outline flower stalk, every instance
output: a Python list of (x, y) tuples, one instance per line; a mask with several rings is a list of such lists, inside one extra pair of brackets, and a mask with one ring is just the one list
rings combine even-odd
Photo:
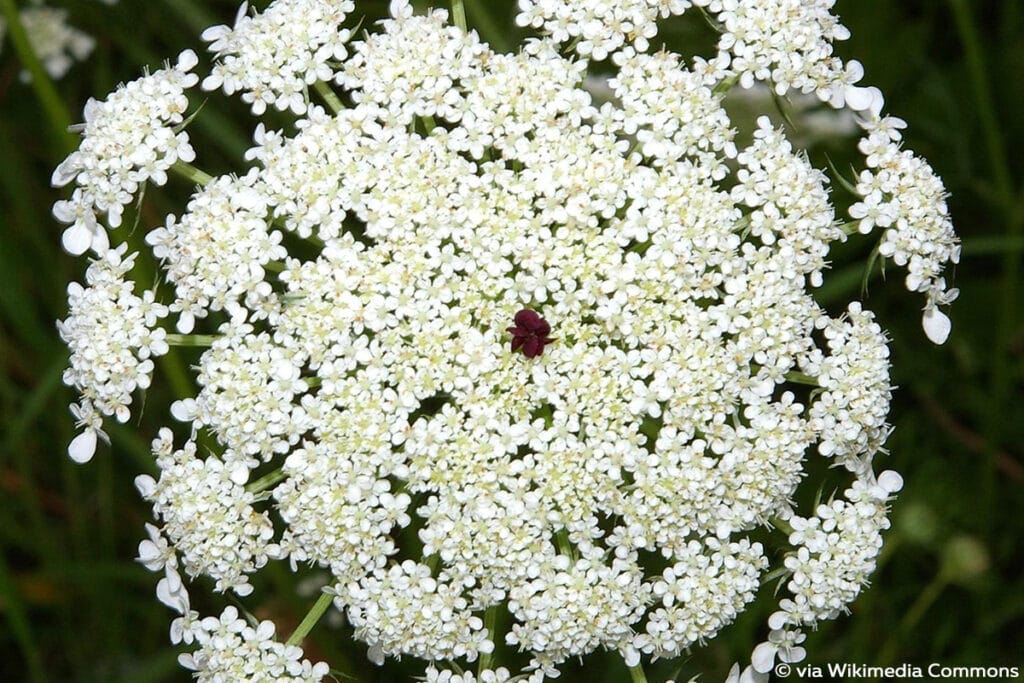
[(344, 105), (340, 99), (328, 83), (321, 81), (317, 81), (314, 85), (314, 89), (323, 99), (332, 112), (336, 114), (344, 109)]
[(316, 602), (286, 642), (287, 645), (295, 646), (299, 646), (316, 625), (332, 604), (333, 596), (328, 593), (322, 593)]
[(167, 334), (165, 338), (166, 342), (171, 346), (182, 347), (203, 348), (211, 346), (219, 337), (215, 335), (183, 334)]
[[(496, 628), (498, 613), (498, 609), (495, 605), (485, 610), (484, 621), (484, 626), (490, 639), (494, 642), (496, 635)], [(484, 671), (492, 667), (494, 659), (493, 651), (481, 653), (478, 668), (478, 676), (482, 676)]]
[(246, 485), (246, 490), (251, 493), (258, 494), (267, 491), (288, 478), (288, 474), (282, 469), (277, 469)]
[(464, 0), (451, 0), (452, 18), (454, 24), (464, 32), (468, 31), (468, 27), (465, 8), (464, 4)]
[(211, 183), (214, 179), (214, 177), (189, 163), (184, 161), (179, 160), (172, 166), (172, 170), (180, 176), (191, 181), (196, 185), (202, 187)]

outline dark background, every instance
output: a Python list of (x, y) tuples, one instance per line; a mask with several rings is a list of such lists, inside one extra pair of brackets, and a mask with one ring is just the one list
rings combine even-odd
[[(928, 159), (946, 183), (964, 254), (954, 278), (962, 297), (952, 308), (953, 335), (943, 348), (928, 344), (920, 327), (920, 298), (902, 291), (902, 273), (890, 269), (888, 287), (875, 280), (865, 299), (892, 336), (895, 430), (882, 465), (902, 471), (906, 481), (872, 587), (853, 604), (851, 615), (822, 626), (807, 642), (810, 663), (1024, 665), (1024, 587), (1021, 582), (1024, 517), (1024, 314), (1019, 297), (1024, 246), (1023, 106), (1024, 4), (1015, 0), (838, 0), (837, 11), (854, 36), (837, 47), (841, 55), (864, 63), (866, 80), (886, 93), (887, 111), (910, 122), (905, 143)], [(53, 323), (65, 315), (65, 283), (82, 278), (83, 262), (64, 255), (59, 246), (60, 227), (48, 213), (59, 192), (49, 187), (50, 171), (68, 151), (52, 132), (33, 89), (18, 80), (20, 66), (7, 36), (0, 51), (0, 498), (0, 681), (156, 682), (188, 680), (166, 638), (171, 613), (154, 599), (155, 576), (131, 562), (149, 515), (131, 483), (137, 473), (153, 470), (148, 448), (160, 415), (111, 431), (114, 442), (85, 467), (72, 464), (64, 454), (73, 429), (66, 407), (73, 395), (59, 381), (67, 357)], [(67, 1), (73, 23), (97, 37), (97, 50), (56, 85), (74, 121), (89, 95), (101, 98), (116, 85), (188, 47), (203, 52), (199, 34), (208, 25), (232, 21), (235, 2), (186, 0), (123, 1), (112, 8), (93, 0)], [(704, 670), (703, 680), (721, 680), (733, 661), (748, 661), (750, 648), (761, 640), (772, 601), (769, 596), (693, 657), (647, 666), (649, 680), (660, 682), (678, 670), (681, 681)], [(251, 130), (240, 108), (214, 96), (190, 130), (205, 169), (219, 172), (235, 169)], [(347, 646), (348, 631), (320, 628), (306, 650), (363, 681), (409, 680), (407, 673), (384, 673), (367, 665), (361, 649)], [(868, 253), (871, 243), (855, 241), (839, 252), (821, 299), (832, 308), (858, 296), (863, 266), (852, 262)], [(510, 1), (469, 0), (469, 21), (499, 48), (515, 44)], [(313, 600), (288, 596), (283, 569), (277, 568), (260, 595), (277, 595), (258, 612), (289, 633)], [(629, 678), (617, 657), (598, 655), (565, 672), (562, 681), (623, 681)], [(180, 204), (185, 185), (172, 185), (147, 197), (139, 228), (147, 231)], [(678, 22), (658, 37), (675, 49), (687, 44), (694, 26)], [(221, 604), (196, 592), (203, 613), (219, 612)], [(384, 12), (386, 2), (356, 3), (371, 16)], [(148, 400), (164, 406), (169, 397), (155, 388)], [(842, 152), (828, 150), (842, 169)]]

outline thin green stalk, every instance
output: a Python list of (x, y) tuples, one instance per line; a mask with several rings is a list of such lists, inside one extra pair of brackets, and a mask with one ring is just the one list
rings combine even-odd
[(332, 604), (333, 596), (327, 593), (323, 593), (306, 616), (299, 625), (286, 642), (287, 645), (294, 646), (298, 646), (312, 630), (317, 623), (331, 605)]
[(15, 50), (22, 65), (28, 72), (31, 77), (31, 85), (42, 107), (55, 139), (61, 146), (64, 152), (69, 153), (77, 148), (77, 140), (69, 131), (71, 118), (53, 83), (32, 47), (21, 23), (19, 12), (14, 0), (0, 0), (0, 7), (6, 20), (8, 32)]
[(802, 372), (794, 371), (785, 374), (785, 378), (787, 381), (798, 384), (815, 387), (821, 387), (817, 379), (817, 378)]
[(214, 177), (186, 162), (179, 160), (173, 165), (171, 170), (181, 176), (191, 181), (200, 186), (207, 186), (214, 178)]
[(715, 86), (713, 91), (716, 96), (723, 96), (729, 92), (739, 81), (739, 76), (734, 76), (724, 80)]
[(943, 574), (935, 578), (918, 597), (905, 614), (900, 625), (904, 633), (910, 633), (920, 621), (929, 608), (934, 604), (937, 599), (945, 589), (949, 583)]
[(851, 236), (859, 233), (860, 229), (861, 221), (856, 220), (843, 223), (836, 226), (847, 236)]
[(318, 81), (313, 85), (316, 92), (323, 98), (325, 102), (335, 115), (340, 113), (345, 107), (337, 95), (326, 82)]
[(288, 478), (288, 476), (283, 470), (279, 469), (265, 475), (262, 477), (246, 485), (247, 492), (257, 494), (269, 489), (278, 483)]
[(463, 0), (452, 0), (451, 5), (453, 22), (464, 32), (468, 31), (468, 26), (466, 18), (466, 14)]
[[(497, 606), (492, 606), (485, 611), (484, 621), (485, 629), (487, 630), (488, 636), (493, 642), (495, 639), (495, 634), (497, 618)], [(493, 659), (493, 652), (481, 653), (478, 669), (478, 677), (482, 676), (483, 672), (491, 667)]]
[(165, 340), (168, 345), (178, 347), (210, 347), (220, 337), (216, 335), (170, 334), (166, 334)]
[(633, 683), (647, 683), (647, 679), (642, 664), (638, 663), (637, 665), (629, 667), (630, 676)]
[(555, 535), (555, 544), (561, 554), (571, 558), (573, 557), (573, 548), (569, 538), (567, 530), (563, 526)]

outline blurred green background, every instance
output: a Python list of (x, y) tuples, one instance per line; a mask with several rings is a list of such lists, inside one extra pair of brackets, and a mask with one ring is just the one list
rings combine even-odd
[[(838, 51), (865, 64), (865, 81), (884, 90), (888, 111), (909, 121), (905, 143), (928, 159), (946, 183), (964, 254), (954, 278), (962, 296), (952, 308), (953, 335), (943, 348), (930, 345), (920, 329), (920, 299), (903, 291), (900, 272), (892, 270), (887, 288), (874, 283), (865, 299), (891, 333), (896, 394), (891, 419), (896, 428), (881, 465), (902, 471), (906, 480), (872, 587), (853, 605), (851, 615), (822, 626), (807, 641), (811, 663), (1024, 665), (1024, 313), (1020, 300), (1024, 233), (1024, 4), (1018, 0), (838, 0), (836, 10), (853, 35)], [(137, 473), (153, 470), (147, 446), (161, 420), (162, 409), (111, 433), (114, 443), (86, 466), (75, 466), (64, 454), (73, 429), (66, 407), (73, 395), (59, 381), (66, 357), (53, 323), (65, 315), (65, 283), (82, 278), (83, 262), (63, 254), (49, 206), (62, 194), (48, 185), (51, 171), (67, 152), (66, 141), (53, 133), (34, 89), (19, 80), (21, 67), (7, 34), (0, 51), (0, 502), (0, 681), (156, 682), (188, 680), (166, 638), (171, 613), (153, 599), (155, 577), (131, 562), (149, 516), (131, 482)], [(189, 47), (201, 52), (203, 27), (231, 21), (238, 7), (233, 0), (123, 0), (112, 8), (93, 0), (53, 3), (67, 8), (73, 24), (97, 38), (96, 51), (55, 85), (74, 121), (89, 95), (101, 98), (115, 86)], [(744, 660), (760, 638), (772, 603), (770, 596), (695, 656), (648, 666), (651, 682), (708, 672), (701, 680), (721, 680), (733, 661)], [(235, 168), (251, 131), (228, 123), (239, 111), (217, 97), (190, 128), (205, 168), (219, 172)], [(345, 647), (349, 633), (342, 628), (318, 628), (307, 649), (363, 681), (410, 680), (403, 675), (378, 674), (358, 650)], [(469, 21), (500, 48), (519, 39), (511, 29), (512, 1), (468, 0)], [(868, 242), (855, 242), (841, 252), (821, 298), (832, 307), (859, 295), (863, 266), (841, 264), (870, 250)], [(258, 612), (288, 634), (313, 600), (282, 590)], [(146, 199), (137, 237), (163, 220), (189, 188), (174, 184)], [(596, 657), (566, 672), (562, 680), (624, 681), (629, 675), (613, 658)], [(690, 35), (682, 23), (659, 38), (676, 47)], [(268, 573), (268, 596), (286, 580), (282, 570)], [(387, 7), (382, 1), (356, 4), (377, 16)], [(169, 397), (155, 389), (147, 400), (164, 407)], [(208, 614), (222, 605), (198, 601)]]

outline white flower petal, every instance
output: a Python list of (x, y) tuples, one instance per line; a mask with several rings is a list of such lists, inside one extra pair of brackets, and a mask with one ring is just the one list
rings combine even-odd
[(86, 429), (85, 431), (74, 438), (71, 442), (68, 448), (68, 453), (70, 457), (74, 462), (82, 464), (91, 460), (95, 453), (97, 442), (97, 434), (95, 430), (91, 429)]
[(751, 657), (751, 661), (754, 671), (761, 673), (766, 673), (771, 671), (774, 665), (775, 658), (777, 651), (777, 646), (769, 642), (762, 642), (754, 649)]
[(922, 324), (927, 337), (931, 341), (935, 344), (940, 345), (944, 344), (947, 340), (951, 331), (951, 320), (941, 311), (936, 307), (930, 307), (925, 310), (922, 320)]
[(67, 228), (62, 235), (62, 246), (69, 254), (77, 256), (82, 255), (92, 247), (93, 235), (92, 231), (82, 223), (76, 222)]

